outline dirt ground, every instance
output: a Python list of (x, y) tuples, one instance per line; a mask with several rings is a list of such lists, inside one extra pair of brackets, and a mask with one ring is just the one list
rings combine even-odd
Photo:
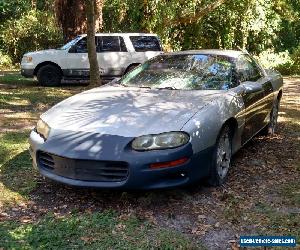
[[(192, 240), (201, 242), (207, 249), (235, 249), (240, 235), (295, 235), (299, 240), (300, 234), (300, 210), (299, 197), (300, 187), (299, 183), (300, 177), (300, 78), (285, 78), (284, 92), (280, 110), (278, 133), (274, 136), (254, 138), (234, 156), (233, 164), (228, 181), (224, 186), (216, 188), (200, 185), (191, 189), (178, 189), (158, 191), (138, 192), (105, 191), (90, 189), (81, 189), (64, 186), (45, 179), (34, 173), (37, 185), (30, 193), (26, 201), (13, 207), (2, 208), (0, 220), (35, 221), (50, 211), (61, 216), (75, 211), (82, 213), (90, 213), (112, 209), (121, 214), (134, 214), (140, 218), (148, 220), (155, 225), (165, 228), (171, 228), (188, 236)], [(26, 128), (36, 120), (27, 121)], [(8, 188), (10, 183), (4, 183)], [(13, 125), (9, 125), (11, 130)]]

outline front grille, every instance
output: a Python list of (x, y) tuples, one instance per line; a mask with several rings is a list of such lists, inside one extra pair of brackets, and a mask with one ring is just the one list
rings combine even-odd
[(58, 156), (43, 152), (38, 152), (38, 160), (39, 166), (43, 169), (51, 172), (57, 175), (73, 179), (87, 181), (95, 181), (114, 182), (123, 181), (127, 179), (129, 172), (129, 168), (127, 162), (111, 161), (78, 160)]
[(53, 157), (49, 154), (42, 152), (39, 155), (39, 162), (41, 167), (51, 170), (54, 170), (54, 162)]

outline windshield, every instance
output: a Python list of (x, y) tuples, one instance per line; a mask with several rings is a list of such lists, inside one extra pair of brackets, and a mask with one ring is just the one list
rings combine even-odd
[(187, 55), (160, 55), (144, 63), (126, 75), (120, 80), (120, 84), (124, 86), (130, 86), (150, 88), (180, 89), (193, 90), (207, 90), (211, 89), (216, 90), (226, 90), (235, 86), (233, 75), (233, 70), (234, 66), (233, 59), (225, 56), (215, 55), (204, 55), (199, 54), (195, 55), (185, 54)]
[(59, 48), (58, 49), (62, 50), (66, 50), (73, 46), (74, 45), (82, 38), (81, 36), (77, 36), (76, 38), (70, 41), (66, 44)]

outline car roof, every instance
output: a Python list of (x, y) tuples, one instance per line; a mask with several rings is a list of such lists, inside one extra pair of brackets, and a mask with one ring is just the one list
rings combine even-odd
[(216, 55), (220, 55), (235, 58), (239, 57), (241, 55), (246, 54), (248, 54), (243, 51), (230, 50), (212, 49), (203, 49), (199, 50), (187, 50), (183, 51), (173, 52), (166, 53), (166, 55), (187, 55), (203, 54)]
[[(157, 34), (149, 33), (97, 33), (94, 35), (99, 36), (157, 36)], [(88, 34), (82, 34), (79, 36), (85, 36)]]

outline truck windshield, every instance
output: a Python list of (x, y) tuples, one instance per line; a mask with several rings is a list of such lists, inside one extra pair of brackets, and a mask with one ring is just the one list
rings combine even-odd
[(70, 41), (66, 44), (59, 48), (58, 49), (62, 50), (66, 50), (73, 46), (75, 44), (82, 38), (81, 36), (77, 36), (76, 38)]

